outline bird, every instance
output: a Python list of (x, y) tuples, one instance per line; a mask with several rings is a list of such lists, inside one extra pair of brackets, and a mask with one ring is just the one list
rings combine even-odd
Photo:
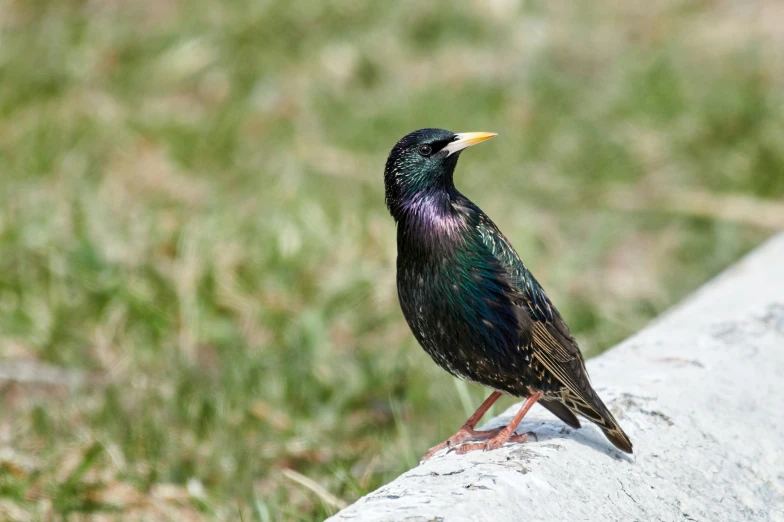
[[(456, 189), (453, 178), (458, 159), (463, 150), (498, 135), (487, 132), (455, 133), (439, 128), (425, 128), (409, 133), (393, 146), (384, 168), (385, 203), (397, 227), (396, 283), (401, 310), (416, 340), (436, 364), (454, 376), (486, 386), (493, 392), (453, 436), (431, 448), (420, 461), (424, 462), (444, 448), (462, 454), (477, 450), (495, 450), (508, 442), (527, 443), (530, 434), (515, 435), (515, 431), (528, 410), (537, 402), (573, 429), (581, 428), (577, 414), (598, 426), (610, 442), (623, 452), (632, 453), (631, 441), (592, 386), (578, 345), (560, 313), (499, 228), (480, 208)], [(485, 413), (503, 394), (524, 399), (522, 406), (506, 427), (481, 431), (474, 429)]]

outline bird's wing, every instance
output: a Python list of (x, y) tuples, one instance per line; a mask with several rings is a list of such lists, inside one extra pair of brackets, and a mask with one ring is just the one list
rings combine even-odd
[(561, 400), (566, 406), (580, 413), (600, 427), (615, 445), (627, 452), (631, 452), (631, 444), (612, 415), (592, 388), (581, 352), (567, 325), (542, 288), (525, 266), (509, 242), (490, 219), (482, 214), (477, 226), (483, 244), (507, 271), (511, 282), (520, 293), (519, 305), (527, 309), (531, 322), (529, 326), (531, 334), (522, 338), (528, 338), (532, 344), (534, 357), (564, 385)]
[(567, 325), (542, 288), (524, 264), (509, 242), (489, 218), (483, 216), (477, 227), (484, 245), (507, 271), (511, 282), (520, 293), (520, 304), (526, 308), (532, 320), (532, 339), (536, 346), (535, 355), (563, 384), (576, 391), (582, 388), (581, 381), (589, 382), (582, 355)]

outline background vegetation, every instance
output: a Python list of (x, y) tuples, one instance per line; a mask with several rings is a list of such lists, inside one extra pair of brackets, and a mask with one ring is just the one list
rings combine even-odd
[(6, 520), (318, 520), (411, 467), (428, 447), (452, 433), (482, 398), (485, 391), (456, 381), (434, 366), (410, 335), (397, 305), (394, 282), (395, 230), (383, 204), (382, 168), (391, 145), (411, 129), (427, 126), (500, 132), (500, 137), (463, 155), (456, 178), (459, 188), (493, 216), (554, 299), (590, 356), (632, 333), (784, 225), (784, 31), (784, 5), (776, 1), (669, 0), (662, 2), (587, 0), (400, 1), (396, 2), (267, 0), (9, 1), (0, 3), (0, 518)]

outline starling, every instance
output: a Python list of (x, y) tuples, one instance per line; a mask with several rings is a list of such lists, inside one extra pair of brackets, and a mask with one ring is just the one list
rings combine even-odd
[[(399, 141), (390, 152), (384, 171), (386, 204), (397, 225), (397, 287), (402, 311), (415, 338), (437, 364), (453, 375), (491, 388), (493, 392), (455, 435), (433, 448), (422, 458), (423, 462), (442, 448), (455, 448), (458, 453), (499, 448), (507, 442), (525, 442), (528, 436), (513, 434), (525, 414), (537, 401), (569, 426), (579, 428), (578, 413), (597, 425), (611, 443), (624, 452), (632, 453), (632, 443), (591, 385), (580, 350), (566, 323), (504, 235), (484, 212), (454, 187), (453, 175), (461, 150), (494, 137), (494, 133), (454, 133), (440, 129), (427, 128), (412, 132)], [(520, 410), (505, 428), (478, 432), (474, 427), (502, 393), (526, 399)], [(462, 444), (470, 439), (484, 442)]]

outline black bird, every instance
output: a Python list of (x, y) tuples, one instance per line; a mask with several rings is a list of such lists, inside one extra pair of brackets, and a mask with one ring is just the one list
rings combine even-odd
[[(453, 133), (447, 130), (428, 128), (412, 132), (399, 141), (392, 149), (385, 166), (385, 198), (387, 206), (397, 225), (397, 283), (400, 305), (409, 326), (419, 343), (438, 365), (453, 375), (490, 387), (493, 392), (455, 435), (431, 449), (421, 460), (425, 460), (444, 447), (454, 448), (469, 440), (482, 440), (486, 442), (461, 445), (457, 452), (496, 449), (508, 441), (525, 442), (527, 435), (514, 435), (514, 431), (526, 413), (537, 401), (572, 428), (580, 428), (576, 413), (596, 424), (616, 447), (627, 453), (633, 452), (631, 442), (591, 385), (580, 350), (568, 327), (542, 288), (520, 259), (510, 243), (485, 213), (454, 187), (453, 175), (461, 150), (494, 137), (493, 133)], [(474, 431), (477, 422), (502, 394), (526, 398), (522, 407), (506, 428), (486, 431)]]

